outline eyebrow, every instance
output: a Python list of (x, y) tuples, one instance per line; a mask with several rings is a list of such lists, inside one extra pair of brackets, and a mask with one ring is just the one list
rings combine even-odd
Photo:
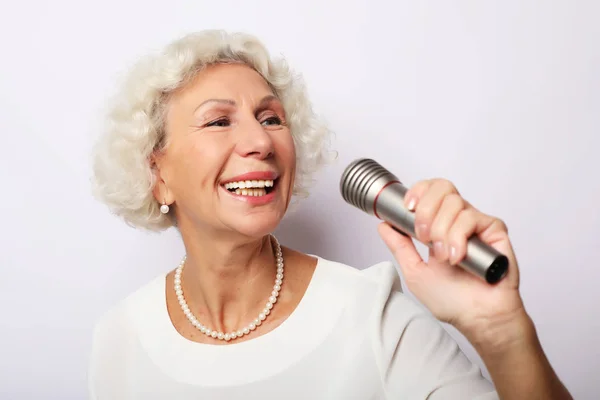
[[(204, 101), (195, 108), (194, 112), (206, 105), (210, 103), (218, 103), (232, 106), (236, 106), (236, 102), (234, 100), (226, 99), (209, 99)], [(262, 109), (266, 107), (270, 102), (274, 100), (278, 100), (277, 96), (271, 95), (266, 95), (259, 103), (257, 109)]]
[(259, 102), (258, 109), (262, 109), (264, 108), (270, 103), (275, 100), (280, 100), (274, 95), (267, 95)]

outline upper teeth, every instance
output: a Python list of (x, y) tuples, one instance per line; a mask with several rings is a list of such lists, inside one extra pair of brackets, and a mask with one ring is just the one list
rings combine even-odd
[(273, 187), (273, 180), (247, 180), (245, 181), (239, 181), (226, 183), (225, 186), (226, 189), (234, 189), (238, 188), (242, 189), (247, 188), (256, 188)]

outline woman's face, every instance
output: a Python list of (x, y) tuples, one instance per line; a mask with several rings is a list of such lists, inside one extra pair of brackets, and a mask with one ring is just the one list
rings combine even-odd
[(234, 231), (250, 237), (260, 237), (274, 230), (285, 213), (292, 194), (296, 162), (295, 148), (283, 107), (265, 80), (254, 69), (238, 64), (221, 64), (207, 67), (187, 86), (175, 94), (170, 101), (166, 121), (167, 147), (156, 159), (160, 179), (154, 192), (159, 202), (175, 203), (179, 228), (192, 226), (218, 234)]

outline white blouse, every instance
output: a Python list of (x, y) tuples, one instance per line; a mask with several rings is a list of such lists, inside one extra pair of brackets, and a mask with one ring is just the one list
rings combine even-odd
[(161, 275), (129, 296), (104, 315), (97, 323), (94, 333), (89, 376), (90, 398), (104, 400), (135, 399), (185, 400), (190, 399), (420, 399), (436, 400), (499, 399), (492, 384), (482, 376), (480, 369), (463, 354), (456, 343), (443, 328), (428, 312), (401, 293), (399, 276), (392, 262), (383, 262), (362, 270), (318, 257), (317, 267), (305, 294), (292, 314), (278, 327), (263, 335), (247, 341), (225, 345), (200, 344), (184, 338), (173, 327), (167, 311), (165, 296), (165, 275)]

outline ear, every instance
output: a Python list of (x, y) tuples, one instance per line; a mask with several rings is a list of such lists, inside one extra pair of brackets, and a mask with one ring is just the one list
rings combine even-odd
[(155, 183), (152, 191), (155, 198), (161, 205), (163, 204), (170, 205), (174, 202), (171, 191), (169, 189), (166, 180), (166, 173), (164, 173), (164, 169), (161, 169), (162, 159), (160, 155), (153, 153), (150, 158), (150, 164), (152, 173), (154, 177)]

